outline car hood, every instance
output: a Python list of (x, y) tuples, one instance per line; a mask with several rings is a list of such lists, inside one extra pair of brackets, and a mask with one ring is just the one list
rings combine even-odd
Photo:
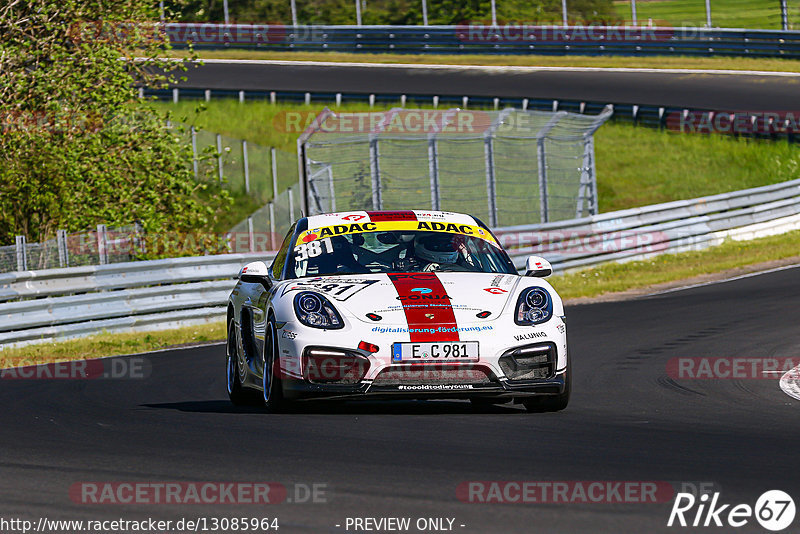
[(449, 314), (451, 309), (458, 323), (491, 321), (497, 318), (510, 302), (521, 277), (517, 275), (503, 274), (456, 272), (414, 273), (356, 275), (331, 276), (293, 280), (279, 289), (282, 295), (303, 290), (319, 292), (329, 298), (338, 310), (348, 316), (370, 324), (406, 325), (408, 312), (427, 317), (435, 324), (440, 312)]

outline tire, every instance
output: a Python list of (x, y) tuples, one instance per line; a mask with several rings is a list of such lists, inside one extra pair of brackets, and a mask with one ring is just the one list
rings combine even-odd
[(568, 405), (571, 392), (571, 369), (567, 361), (564, 391), (558, 395), (552, 396), (533, 397), (524, 400), (523, 403), (528, 412), (534, 413), (553, 412), (564, 410)]
[(231, 402), (237, 406), (241, 406), (251, 404), (253, 398), (248, 391), (243, 387), (239, 369), (238, 355), (235, 326), (234, 320), (232, 318), (229, 323), (226, 347), (226, 382), (228, 395)]
[(277, 330), (275, 323), (274, 318), (270, 317), (267, 326), (264, 345), (264, 351), (262, 357), (263, 370), (262, 375), (262, 399), (264, 408), (269, 412), (276, 413), (283, 411), (288, 407), (288, 403), (283, 394), (282, 381), (280, 375), (280, 367), (278, 359)]

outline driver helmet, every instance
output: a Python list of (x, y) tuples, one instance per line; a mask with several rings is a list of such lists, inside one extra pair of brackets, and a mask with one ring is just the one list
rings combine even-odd
[(445, 233), (432, 233), (415, 237), (414, 244), (415, 253), (418, 258), (435, 263), (456, 263), (459, 253), (454, 243), (453, 236)]

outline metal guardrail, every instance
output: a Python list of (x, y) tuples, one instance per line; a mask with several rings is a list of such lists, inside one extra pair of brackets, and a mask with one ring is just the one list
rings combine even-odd
[(182, 258), (93, 266), (8, 273), (0, 275), (0, 311), (0, 344), (17, 343), (71, 337), (101, 332), (146, 328), (155, 329), (217, 320), (224, 316), (228, 296), (235, 282), (234, 278), (243, 265), (258, 258), (271, 261), (272, 253), (235, 254)]
[(683, 27), (611, 26), (530, 26), (508, 25), (408, 26), (367, 26), (327, 25), (289, 26), (279, 25), (190, 23), (170, 23), (163, 26), (174, 48), (185, 47), (190, 42), (198, 49), (243, 48), (282, 51), (322, 51), (374, 53), (461, 54), (489, 53), (493, 54), (669, 55), (773, 57), (792, 58), (800, 57), (800, 32), (793, 31)]
[[(257, 258), (270, 261), (273, 254), (255, 253), (183, 258), (0, 274), (0, 346), (84, 335), (106, 331), (126, 331), (165, 328), (223, 319), (229, 291), (241, 266)], [(779, 233), (800, 228), (800, 179), (787, 182), (729, 193), (614, 212), (567, 221), (498, 228), (495, 233), (509, 251), (517, 267), (521, 269), (528, 254), (544, 255), (560, 271), (612, 261), (627, 261), (669, 252), (700, 249), (719, 243), (727, 237), (742, 238)]]
[(612, 261), (641, 259), (662, 253), (701, 249), (720, 243), (734, 228), (746, 232), (748, 228), (768, 222), (775, 222), (771, 233), (779, 233), (781, 220), (793, 228), (800, 213), (800, 179), (782, 183), (740, 191), (619, 211), (568, 221), (500, 228), (495, 229), (495, 233), (511, 255), (518, 269), (523, 268), (527, 256), (533, 254), (544, 256), (560, 271)]

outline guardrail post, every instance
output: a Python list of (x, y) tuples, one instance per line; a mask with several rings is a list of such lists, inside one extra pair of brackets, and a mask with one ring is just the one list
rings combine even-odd
[(270, 250), (277, 250), (277, 245), (275, 237), (276, 230), (275, 225), (275, 220), (274, 201), (270, 201), (268, 204), (270, 234), (269, 238)]
[(106, 265), (108, 262), (107, 248), (107, 244), (106, 225), (100, 223), (97, 227), (97, 238), (98, 256), (98, 260), (100, 265)]
[(221, 134), (216, 134), (216, 140), (218, 167), (218, 172), (219, 182), (222, 183), (224, 178), (223, 167), (222, 144)]
[(211, 91), (210, 89), (206, 89), (205, 91), (204, 89), (204, 99), (206, 102), (210, 102), (211, 98)]
[(369, 140), (370, 160), (370, 166), (372, 193), (372, 202), (374, 210), (382, 210), (381, 185), (379, 155), (378, 140), (377, 136), (372, 135)]
[(246, 193), (250, 194), (250, 184), (249, 161), (247, 144), (247, 140), (242, 140), (243, 164), (243, 168), (245, 185), (245, 189)]
[(173, 88), (172, 93), (173, 103), (177, 104), (179, 101), (179, 89), (177, 88)]
[(15, 240), (16, 250), (17, 267), (17, 271), (27, 271), (27, 257), (26, 240), (25, 236), (16, 236)]
[(191, 125), (191, 143), (193, 156), (192, 163), (194, 175), (195, 180), (199, 180), (198, 154), (197, 153), (197, 132), (195, 127)]
[(59, 261), (59, 266), (63, 268), (65, 267), (69, 267), (69, 258), (67, 244), (67, 234), (65, 230), (57, 230), (56, 236), (58, 249)]

